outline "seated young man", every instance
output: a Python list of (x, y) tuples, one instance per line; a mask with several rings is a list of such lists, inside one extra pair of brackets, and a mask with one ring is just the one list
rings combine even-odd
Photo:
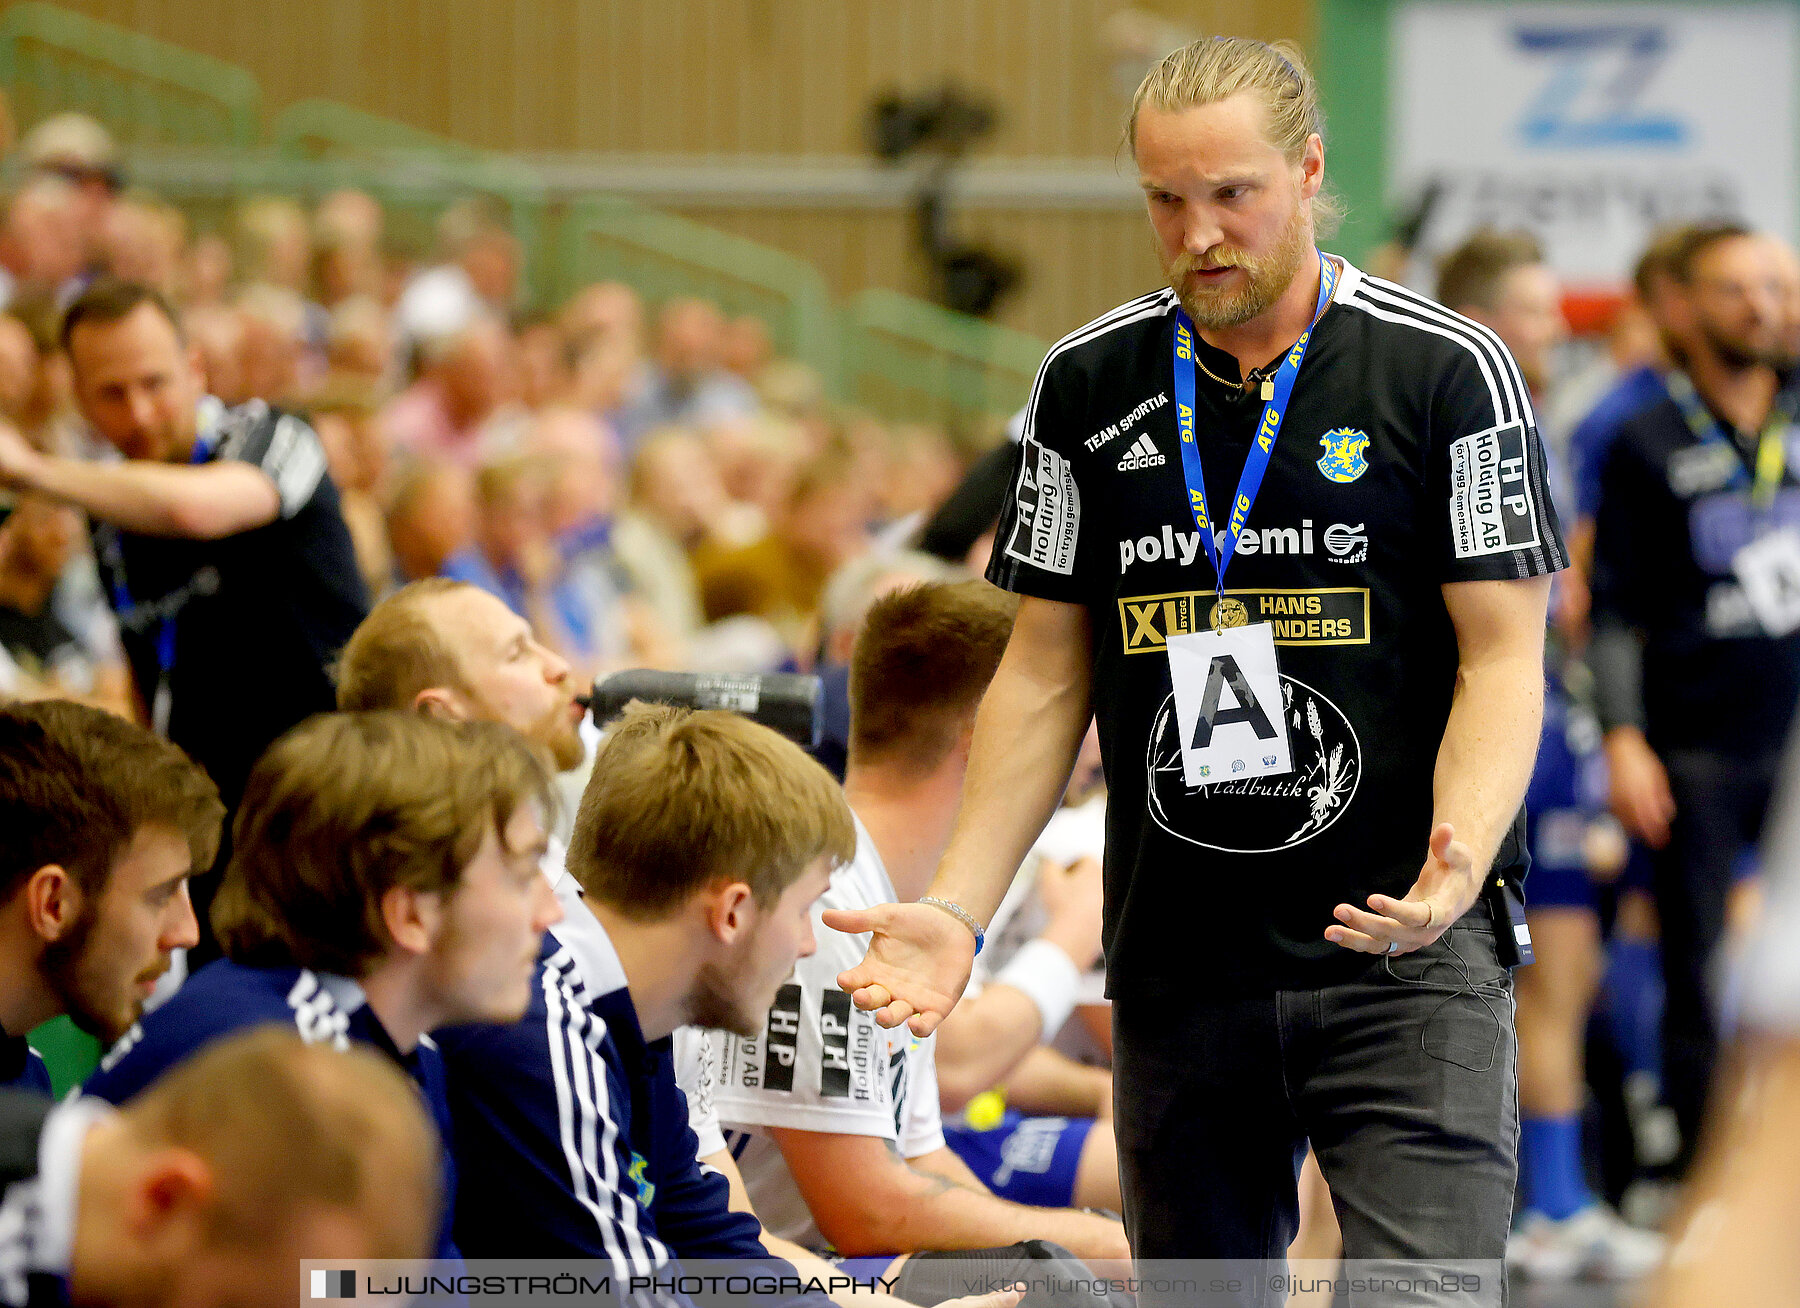
[(560, 910), (538, 867), (550, 794), (548, 768), (537, 751), (509, 728), (483, 723), (447, 723), (407, 712), (318, 715), (278, 740), (254, 767), (233, 827), (234, 849), (212, 912), (224, 958), (201, 969), (166, 1003), (149, 1014), (109, 1053), (84, 1091), (117, 1104), (211, 1041), (243, 1027), (274, 1022), (292, 1026), (307, 1043), (370, 1044), (417, 1080), (447, 1137), (448, 1114), (442, 1061), (424, 1034), (449, 1022), (513, 1019), (524, 1012), (540, 940)]
[[(1130, 1258), (1120, 1222), (1095, 1213), (1014, 1203), (996, 1196), (944, 1145), (932, 1040), (918, 1041), (903, 1027), (884, 1031), (837, 984), (838, 974), (859, 962), (867, 938), (821, 928), (819, 951), (799, 964), (755, 1029), (712, 1038), (717, 1109), (757, 1213), (776, 1235), (852, 1257), (990, 1250), (1033, 1239), (1053, 1242), (1088, 1260), (1106, 1261)], [(851, 671), (852, 731), (844, 791), (857, 818), (856, 859), (834, 875), (819, 910), (837, 909), (846, 930), (858, 930), (861, 910), (919, 895), (929, 882), (957, 811), (975, 710), (1004, 650), (1012, 619), (1012, 601), (982, 582), (924, 585), (892, 593), (872, 606), (856, 644)]]
[(0, 1091), (0, 1308), (139, 1308), (156, 1303), (192, 1308), (292, 1308), (295, 1271), (301, 1260), (417, 1259), (430, 1253), (440, 1210), (439, 1146), (416, 1090), (385, 1058), (365, 1051), (333, 1052), (271, 1027), (218, 1040), (116, 1112), (97, 1099), (79, 1096), (60, 1105), (22, 1091)]
[(51, 1091), (43, 1060), (26, 1046), (24, 1033), (53, 1017), (68, 1013), (78, 1027), (110, 1044), (132, 1026), (175, 949), (192, 946), (199, 936), (187, 889), (189, 874), (212, 865), (225, 812), (212, 781), (180, 749), (111, 713), (66, 701), (50, 700), (0, 707), (0, 936), (0, 1085)]
[(808, 910), (854, 842), (850, 813), (830, 776), (790, 741), (732, 713), (634, 705), (611, 726), (599, 749), (576, 821), (567, 863), (599, 928), (574, 945), (548, 939), (526, 1018), (512, 1025), (448, 1028), (437, 1035), (448, 1065), (458, 1169), (457, 1239), (473, 1257), (581, 1256), (607, 1259), (618, 1277), (701, 1260), (765, 1258), (755, 1219), (729, 1210), (725, 1178), (701, 1168), (673, 1066), (670, 1034), (685, 1022), (754, 1031), (795, 958), (814, 949)]
[[(434, 578), (409, 584), (377, 605), (346, 646), (339, 663), (339, 705), (346, 709), (406, 708), (450, 720), (501, 721), (545, 745), (563, 770), (563, 785), (585, 757), (575, 728), (581, 714), (568, 664), (538, 640), (531, 626), (491, 594), (466, 583)], [(565, 847), (555, 839), (541, 865), (565, 913), (551, 931), (574, 965), (568, 980), (598, 995), (615, 987), (618, 978), (611, 941), (565, 864)], [(793, 1260), (802, 1277), (829, 1281), (834, 1271), (796, 1246), (765, 1242), (776, 1256)], [(720, 1142), (701, 1148), (701, 1162), (733, 1178), (736, 1174)], [(591, 981), (581, 969), (597, 961), (599, 966)], [(853, 1302), (873, 1301), (875, 1296), (856, 1294)], [(717, 1140), (716, 1123), (707, 1138)]]

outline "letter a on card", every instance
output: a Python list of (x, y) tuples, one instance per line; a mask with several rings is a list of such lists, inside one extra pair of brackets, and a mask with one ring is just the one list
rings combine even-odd
[(1167, 645), (1181, 743), (1184, 777), (1190, 788), (1293, 771), (1271, 625), (1265, 622), (1218, 630), (1169, 635)]

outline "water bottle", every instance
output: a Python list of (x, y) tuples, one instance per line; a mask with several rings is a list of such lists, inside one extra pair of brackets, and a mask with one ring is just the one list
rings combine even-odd
[(598, 680), (586, 703), (596, 725), (602, 726), (634, 699), (694, 709), (724, 709), (736, 712), (774, 730), (810, 750), (818, 746), (824, 727), (822, 682), (817, 676), (779, 673), (726, 674), (627, 669)]

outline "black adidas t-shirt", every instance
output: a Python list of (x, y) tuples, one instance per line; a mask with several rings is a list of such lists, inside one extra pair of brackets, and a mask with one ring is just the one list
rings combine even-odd
[[(1253, 989), (1314, 987), (1351, 976), (1370, 960), (1322, 938), (1337, 903), (1407, 892), (1423, 865), (1432, 814), (1434, 767), (1450, 707), (1459, 656), (1440, 586), (1451, 581), (1521, 578), (1558, 571), (1566, 563), (1527, 393), (1514, 364), (1492, 333), (1419, 296), (1348, 266), (1311, 340), (1263, 483), (1227, 574), (1227, 591), (1274, 627), (1293, 773), (1190, 790), (1183, 779), (1165, 637), (1209, 627), (1215, 580), (1189, 510), (1179, 455), (1172, 364), (1176, 297), (1167, 289), (1132, 301), (1058, 342), (1040, 370), (1028, 408), (1013, 494), (1003, 513), (988, 578), (1009, 591), (1089, 606), (1094, 632), (1095, 702), (1109, 785), (1105, 943), (1111, 994), (1187, 989), (1197, 977)], [(1211, 506), (1230, 505), (1263, 405), (1199, 374), (1196, 425)], [(1237, 376), (1235, 361), (1201, 342), (1202, 359), (1221, 376)], [(1500, 854), (1500, 867), (1521, 859), (1516, 831)]]
[(1657, 749), (1703, 749), (1742, 758), (1769, 757), (1783, 748), (1800, 694), (1800, 632), (1771, 638), (1760, 625), (1734, 572), (1733, 556), (1766, 529), (1800, 529), (1800, 486), (1793, 473), (1800, 460), (1800, 441), (1789, 435), (1788, 470), (1766, 515), (1754, 508), (1748, 482), (1757, 437), (1738, 433), (1735, 446), (1698, 439), (1674, 399), (1663, 398), (1623, 424), (1603, 466), (1595, 542), (1594, 615), (1596, 623), (1616, 623), (1635, 629), (1644, 639), (1642, 693), (1646, 735)]
[(368, 601), (319, 438), (303, 420), (255, 401), (227, 411), (213, 403), (201, 437), (213, 441), (212, 459), (247, 462), (267, 472), (281, 496), (277, 518), (265, 526), (214, 541), (139, 536), (99, 524), (95, 533), (95, 554), (119, 617), (122, 641), (147, 708), (152, 704), (159, 678), (158, 633), (165, 620), (173, 620), (175, 635), (169, 736), (209, 772), (229, 805), (235, 805), (252, 764), (275, 738), (311, 714), (336, 707), (329, 666), (368, 609)]

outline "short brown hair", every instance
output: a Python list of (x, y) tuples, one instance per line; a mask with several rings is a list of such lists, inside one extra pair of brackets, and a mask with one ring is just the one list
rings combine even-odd
[(389, 1060), (370, 1050), (304, 1044), (291, 1030), (263, 1027), (213, 1042), (163, 1076), (122, 1107), (123, 1122), (139, 1145), (184, 1147), (207, 1161), (215, 1183), (209, 1235), (218, 1243), (255, 1249), (273, 1246), (311, 1211), (348, 1211), (358, 1216), (372, 1258), (423, 1258), (432, 1250), (441, 1206), (440, 1150), (415, 1086)]
[(1647, 303), (1655, 293), (1655, 282), (1659, 277), (1679, 281), (1676, 265), (1680, 252), (1696, 229), (1692, 223), (1682, 223), (1663, 226), (1652, 233), (1651, 239), (1642, 252), (1633, 268), (1632, 281), (1640, 301)]
[(166, 827), (187, 840), (194, 872), (205, 872), (216, 856), (225, 810), (212, 779), (178, 747), (108, 712), (68, 701), (47, 700), (0, 707), (0, 855), (0, 902), (11, 898), (35, 870), (53, 864), (68, 870), (85, 897), (102, 894), (116, 858), (146, 826)]
[(1523, 231), (1504, 232), (1482, 229), (1472, 234), (1440, 260), (1438, 267), (1437, 300), (1454, 311), (1472, 307), (1491, 312), (1498, 306), (1503, 278), (1517, 268), (1541, 264), (1544, 258), (1542, 247), (1535, 237)]
[(351, 635), (336, 664), (337, 708), (346, 711), (410, 708), (420, 691), (443, 687), (467, 694), (468, 688), (455, 655), (422, 610), (429, 601), (457, 591), (475, 588), (464, 582), (434, 577), (409, 583), (378, 603)]
[(849, 808), (832, 776), (797, 746), (770, 729), (725, 710), (692, 710), (633, 702), (607, 730), (580, 803), (566, 863), (584, 890), (600, 903), (642, 922), (665, 919), (702, 888), (728, 879), (746, 882), (759, 906), (768, 907), (822, 854), (841, 864), (854, 856), (856, 838)]
[(868, 611), (852, 654), (849, 690), (851, 708), (849, 765), (898, 764), (922, 773), (935, 768), (954, 745), (976, 709), (1002, 658), (1016, 614), (1016, 600), (982, 580), (952, 583), (930, 583), (902, 588), (877, 600)]
[(1754, 236), (1753, 230), (1743, 225), (1729, 220), (1694, 225), (1684, 229), (1671, 248), (1669, 271), (1683, 286), (1692, 282), (1696, 265), (1706, 252), (1725, 241)]
[(410, 711), (315, 715), (276, 741), (253, 768), (233, 825), (233, 852), (212, 907), (212, 922), (225, 955), (250, 966), (303, 966), (358, 978), (392, 946), (381, 915), (381, 900), (391, 888), (452, 892), (489, 831), (502, 832), (519, 804), (537, 802), (548, 812), (552, 806), (551, 770), (541, 751), (509, 728), (491, 723), (449, 722)]
[(119, 322), (143, 304), (151, 304), (169, 321), (179, 340), (186, 340), (180, 316), (164, 294), (154, 287), (104, 274), (92, 282), (63, 312), (57, 338), (64, 352), (68, 353), (74, 329), (85, 322), (108, 324)]

